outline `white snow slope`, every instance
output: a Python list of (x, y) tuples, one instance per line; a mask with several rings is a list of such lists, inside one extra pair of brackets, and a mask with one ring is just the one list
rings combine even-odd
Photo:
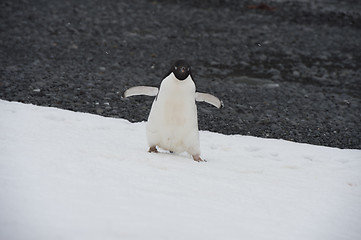
[(321, 240), (361, 239), (361, 150), (345, 150), (290, 142), (282, 140), (266, 139), (238, 135), (228, 136), (204, 131), (200, 132), (202, 156), (209, 161), (205, 163), (194, 162), (187, 154), (178, 155), (167, 153), (148, 153), (145, 137), (145, 123), (130, 123), (126, 120), (107, 118), (94, 115), (4, 101), (0, 100), (0, 239), (8, 240), (17, 239), (35, 240), (48, 239), (229, 239)]

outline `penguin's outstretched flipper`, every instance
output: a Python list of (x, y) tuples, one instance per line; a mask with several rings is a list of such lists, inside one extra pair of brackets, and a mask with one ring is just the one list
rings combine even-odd
[(124, 92), (123, 97), (125, 98), (133, 96), (142, 95), (153, 96), (157, 96), (159, 90), (157, 87), (143, 86), (136, 86), (128, 89)]
[(218, 108), (220, 108), (224, 107), (224, 105), (222, 101), (218, 98), (210, 94), (206, 93), (204, 93), (196, 92), (196, 101), (201, 102), (205, 102), (214, 106)]

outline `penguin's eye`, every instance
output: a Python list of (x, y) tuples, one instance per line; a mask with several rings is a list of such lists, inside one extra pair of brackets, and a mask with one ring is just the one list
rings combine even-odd
[(177, 66), (175, 66), (174, 69), (177, 70)]

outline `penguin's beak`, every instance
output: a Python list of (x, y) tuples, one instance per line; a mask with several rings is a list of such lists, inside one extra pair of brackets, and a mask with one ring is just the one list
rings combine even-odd
[(185, 67), (181, 67), (181, 72), (184, 73), (185, 71)]

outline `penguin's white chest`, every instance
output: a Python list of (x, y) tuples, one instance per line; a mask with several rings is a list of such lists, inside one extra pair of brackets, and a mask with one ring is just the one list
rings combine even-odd
[(147, 126), (147, 139), (150, 146), (159, 146), (164, 149), (176, 152), (183, 152), (185, 151), (193, 155), (196, 154), (200, 154), (199, 145), (197, 110), (195, 102), (195, 84), (190, 76), (186, 79), (182, 81), (177, 80), (172, 73), (167, 77), (165, 78), (161, 84), (159, 92), (157, 97), (154, 101), (149, 116)]

